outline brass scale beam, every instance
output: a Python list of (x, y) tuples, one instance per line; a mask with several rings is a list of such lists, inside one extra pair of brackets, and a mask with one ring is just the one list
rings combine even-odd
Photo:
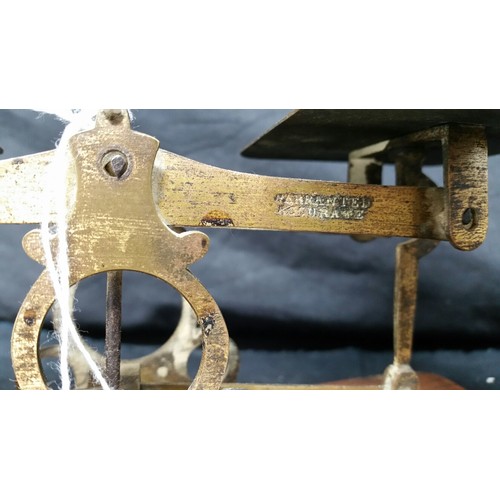
[[(449, 124), (436, 127), (354, 151), (350, 155), (350, 177), (358, 179), (358, 184), (271, 177), (237, 172), (206, 165), (160, 149), (156, 156), (152, 176), (153, 199), (163, 219), (172, 227), (206, 227), (284, 231), (301, 231), (387, 237), (391, 236), (440, 241), (447, 240), (460, 250), (475, 250), (484, 240), (487, 229), (487, 140), (484, 126)], [(54, 204), (55, 195), (46, 185), (45, 180), (54, 152), (48, 152), (0, 161), (0, 223), (9, 224), (40, 223), (45, 206)], [(437, 141), (443, 150), (444, 188), (426, 182), (414, 185), (385, 186), (370, 184), (369, 168), (401, 149), (426, 146)], [(406, 259), (407, 279), (400, 275), (396, 288), (396, 300), (410, 305), (406, 319), (396, 319), (408, 333), (400, 338), (395, 334), (395, 364), (409, 365), (416, 286), (416, 263), (433, 245), (409, 245), (407, 252), (401, 250), (397, 259)], [(115, 296), (108, 290), (108, 301), (119, 300), (120, 275), (113, 275), (118, 291)], [(403, 284), (414, 283), (408, 290)]]
[[(448, 178), (444, 187), (383, 186), (272, 177), (236, 172), (207, 165), (161, 150), (157, 153), (153, 174), (154, 197), (161, 214), (170, 226), (202, 227), (351, 234), (449, 240), (457, 249), (468, 250), (476, 248), (483, 242), (487, 227), (486, 183), (487, 179), (487, 154), (486, 141), (480, 129), (446, 126), (438, 130), (443, 133), (454, 131), (457, 143), (448, 143), (445, 149), (451, 159), (445, 161), (445, 172)], [(0, 161), (0, 224), (38, 224), (42, 218), (47, 203), (51, 214), (55, 194), (43, 184), (54, 153), (48, 152)], [(462, 222), (463, 213), (469, 208), (475, 212), (474, 226), (468, 229)], [(463, 155), (463, 150), (472, 144), (473, 151)], [(360, 151), (360, 155), (375, 154), (376, 151)], [(464, 173), (471, 172), (464, 181)]]

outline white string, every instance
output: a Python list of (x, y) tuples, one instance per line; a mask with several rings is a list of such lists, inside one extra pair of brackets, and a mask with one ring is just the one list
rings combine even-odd
[[(73, 298), (70, 290), (67, 231), (67, 223), (69, 212), (69, 167), (70, 163), (69, 142), (72, 136), (84, 130), (88, 130), (94, 127), (97, 110), (39, 110), (58, 116), (64, 121), (68, 122), (57, 145), (47, 180), (56, 196), (56, 210), (54, 227), (48, 203), (41, 224), (41, 237), (47, 270), (51, 279), (60, 316), (58, 323), (54, 325), (60, 344), (60, 361), (61, 389), (69, 390), (71, 386), (69, 367), (69, 359), (70, 341), (82, 353), (94, 377), (106, 391), (110, 389), (98, 366), (83, 344), (73, 319)], [(51, 241), (57, 241), (57, 250), (55, 259), (51, 247)]]

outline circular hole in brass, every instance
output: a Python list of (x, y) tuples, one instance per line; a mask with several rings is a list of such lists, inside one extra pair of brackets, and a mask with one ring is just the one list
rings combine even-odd
[(475, 226), (476, 222), (476, 217), (475, 210), (471, 208), (468, 208), (463, 212), (462, 217), (462, 223), (465, 229), (469, 230), (473, 228)]

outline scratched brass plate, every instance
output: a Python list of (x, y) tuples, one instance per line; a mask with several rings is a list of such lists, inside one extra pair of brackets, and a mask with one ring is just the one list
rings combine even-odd
[[(342, 110), (299, 110), (292, 113), (242, 152), (244, 156), (255, 158), (346, 161), (350, 152), (379, 142), (392, 139), (442, 124), (455, 123), (485, 125), (487, 134), (489, 155), (500, 154), (500, 110)], [(441, 147), (437, 143), (435, 148), (430, 149), (427, 153), (426, 164), (441, 164)]]

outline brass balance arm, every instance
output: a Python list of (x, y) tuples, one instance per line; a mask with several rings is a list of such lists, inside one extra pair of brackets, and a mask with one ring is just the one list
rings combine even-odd
[[(367, 234), (377, 236), (394, 236), (446, 240), (444, 189), (435, 187), (383, 186), (271, 177), (231, 171), (208, 165), (159, 149), (153, 172), (153, 192), (157, 208), (165, 221), (172, 226), (205, 227), (285, 231), (299, 231), (344, 234)], [(50, 168), (54, 152), (48, 152), (0, 161), (0, 224), (40, 223), (46, 210), (53, 212), (55, 194), (45, 180)]]

